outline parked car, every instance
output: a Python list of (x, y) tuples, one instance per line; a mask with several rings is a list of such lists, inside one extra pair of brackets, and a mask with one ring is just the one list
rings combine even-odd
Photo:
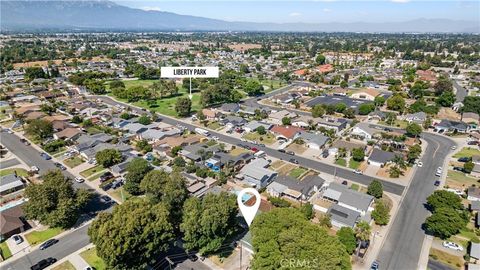
[(29, 146), (30, 144), (31, 143), (27, 140), (23, 138), (20, 140), (20, 141), (26, 145)]
[(112, 183), (108, 183), (104, 185), (101, 185), (101, 189), (104, 191), (107, 191), (112, 188), (113, 184), (112, 186)]
[(435, 186), (439, 186), (440, 185), (440, 181), (438, 180), (437, 179), (434, 183)]
[(84, 182), (84, 179), (80, 177), (75, 177), (75, 181), (78, 183), (80, 183)]
[(375, 260), (372, 264), (370, 268), (370, 270), (379, 270), (379, 263)]
[(451, 150), (456, 150), (457, 149), (457, 145), (456, 147), (455, 145), (451, 147)]
[(41, 153), (40, 155), (43, 159), (47, 160), (51, 160), (51, 157), (46, 153)]
[(30, 171), (34, 173), (38, 173), (39, 172), (39, 168), (36, 166), (32, 166), (30, 169)]
[(421, 161), (417, 163), (418, 168), (419, 167), (423, 167), (423, 163)]
[(353, 173), (357, 174), (362, 175), (363, 173), (361, 170), (357, 169), (353, 171), (355, 172)]
[(453, 166), (453, 170), (457, 171), (464, 172), (464, 168), (462, 167), (455, 166), (454, 168)]
[(34, 270), (40, 270), (44, 269), (53, 264), (57, 261), (55, 258), (49, 257), (50, 258), (44, 259), (40, 261), (36, 264), (30, 267), (32, 268), (29, 269)]
[(459, 251), (463, 251), (463, 247), (455, 243), (447, 241), (444, 241), (442, 245), (446, 248), (447, 248)]
[(62, 170), (66, 170), (66, 167), (62, 165), (62, 164), (58, 162), (54, 162), (54, 165), (58, 168)]
[(461, 162), (469, 162), (471, 159), (472, 158), (466, 157), (461, 157), (456, 161)]
[(298, 160), (291, 158), (293, 159), (291, 159), (288, 161), (295, 164), (299, 164)]
[(112, 173), (108, 171), (106, 172), (100, 176), (100, 182), (102, 183), (114, 177)]
[(256, 152), (260, 151), (255, 147), (253, 147), (252, 146), (251, 151)]
[(41, 244), (39, 248), (40, 250), (44, 250), (53, 245), (57, 243), (58, 241), (59, 240), (53, 238), (51, 239), (50, 239)]
[(477, 145), (478, 143), (478, 141), (470, 141), (466, 143), (469, 145)]
[(19, 235), (13, 235), (12, 239), (14, 240), (17, 245), (23, 242), (23, 238)]
[(198, 256), (196, 256), (196, 255), (192, 253), (193, 254), (187, 254), (190, 261), (194, 262), (198, 260)]
[(278, 152), (284, 153), (287, 152), (283, 149), (278, 149)]
[(287, 151), (286, 153), (290, 155), (294, 155), (293, 156), (296, 154), (292, 151)]
[(342, 185), (348, 185), (348, 181), (347, 180), (343, 180), (345, 181), (342, 181)]

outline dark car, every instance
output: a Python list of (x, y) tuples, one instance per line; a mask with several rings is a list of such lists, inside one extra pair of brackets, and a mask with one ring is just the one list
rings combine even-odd
[(101, 186), (101, 187), (103, 191), (107, 191), (113, 187), (113, 184), (112, 183), (108, 183), (106, 184)]
[(376, 261), (374, 261), (371, 266), (370, 269), (371, 270), (378, 270), (379, 268), (379, 263)]
[(289, 160), (289, 162), (296, 164), (300, 163), (298, 161), (298, 160), (292, 158), (292, 159)]
[(53, 245), (57, 243), (59, 241), (56, 239), (50, 239), (44, 242), (44, 243), (40, 245), (39, 249), (42, 250), (44, 250)]
[(464, 172), (464, 168), (463, 167), (459, 167), (455, 166), (454, 168), (453, 166), (453, 170), (457, 171)]
[(478, 143), (478, 141), (468, 141), (467, 144), (470, 145), (477, 145)]
[(384, 131), (388, 132), (392, 132), (394, 130), (391, 128), (384, 128)]
[(112, 173), (107, 171), (108, 172), (106, 172), (100, 176), (100, 182), (104, 182), (112, 178), (113, 178), (113, 174)]
[(437, 179), (434, 183), (435, 186), (439, 186), (440, 185), (440, 181), (438, 180)]
[(30, 142), (27, 140), (22, 138), (20, 141), (26, 145), (28, 145), (26, 146), (30, 145)]
[(344, 180), (342, 183), (342, 185), (348, 185), (348, 181)]
[(283, 149), (278, 149), (278, 152), (284, 153), (287, 152)]
[(458, 160), (458, 162), (469, 162), (470, 160), (470, 158), (468, 157), (460, 157)]
[(197, 261), (198, 260), (198, 256), (196, 256), (196, 255), (192, 253), (193, 254), (188, 254), (188, 259), (193, 262)]
[(44, 269), (49, 266), (53, 264), (57, 261), (55, 258), (50, 257), (46, 259), (44, 259), (40, 261), (36, 264), (30, 267), (32, 268), (29, 269), (34, 270), (40, 270)]
[(105, 203), (108, 203), (112, 201), (112, 199), (108, 196), (104, 195), (100, 197), (100, 200)]
[(329, 154), (328, 150), (324, 150), (326, 151), (323, 151), (322, 156), (323, 158), (327, 158), (329, 155)]
[(54, 164), (56, 167), (61, 169), (62, 170), (66, 170), (66, 167), (61, 164), (62, 163), (56, 162)]
[(46, 160), (50, 160), (51, 158), (48, 154), (44, 153), (39, 154), (42, 155), (40, 156)]

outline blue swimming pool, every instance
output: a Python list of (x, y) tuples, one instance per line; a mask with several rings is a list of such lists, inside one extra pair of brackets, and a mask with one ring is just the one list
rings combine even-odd
[[(246, 193), (242, 196), (242, 202), (245, 202), (249, 200), (253, 195)], [(239, 193), (239, 191), (235, 190), (234, 190), (231, 192), (234, 193), (237, 197)]]

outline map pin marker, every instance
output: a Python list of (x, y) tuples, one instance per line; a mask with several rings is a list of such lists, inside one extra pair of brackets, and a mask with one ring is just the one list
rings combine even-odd
[[(244, 218), (248, 225), (249, 226), (250, 226), (259, 208), (261, 199), (260, 195), (256, 189), (252, 188), (245, 188), (238, 193), (237, 200), (240, 210)], [(255, 204), (252, 206), (246, 206), (243, 201), (243, 197), (245, 193), (249, 193), (254, 195), (255, 197)]]

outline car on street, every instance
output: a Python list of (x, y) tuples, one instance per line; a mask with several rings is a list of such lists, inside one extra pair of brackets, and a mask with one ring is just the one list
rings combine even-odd
[(53, 245), (57, 243), (58, 241), (59, 240), (53, 238), (51, 239), (50, 239), (41, 244), (39, 247), (40, 250), (44, 250)]
[(370, 270), (379, 270), (379, 263), (375, 260), (372, 264), (370, 268)]
[(252, 146), (251, 151), (256, 152), (260, 151), (255, 147), (253, 147)]
[(440, 177), (442, 174), (443, 169), (440, 167), (438, 167), (436, 171), (435, 176)]
[(361, 170), (357, 169), (353, 171), (355, 172), (353, 173), (357, 174), (362, 175), (363, 173)]
[(217, 141), (220, 139), (216, 136), (212, 136), (212, 139), (216, 141)]
[(440, 185), (440, 181), (438, 180), (437, 179), (434, 183), (435, 186), (439, 186)]
[(38, 173), (39, 172), (39, 168), (36, 166), (32, 166), (30, 169), (30, 171), (34, 173)]
[(17, 245), (23, 242), (24, 241), (22, 237), (19, 235), (13, 235), (12, 239), (14, 240)]
[(21, 142), (28, 146), (30, 145), (30, 142), (27, 140), (23, 138), (19, 140), (21, 141)]
[(451, 150), (456, 150), (457, 148), (455, 145), (451, 147)]
[(447, 241), (445, 241), (442, 243), (443, 247), (451, 249), (458, 251), (463, 251), (463, 247), (455, 243)]
[(53, 264), (57, 261), (55, 258), (50, 257), (46, 259), (44, 259), (40, 261), (36, 264), (31, 266), (30, 270), (40, 270), (44, 269)]
[(41, 153), (40, 155), (43, 159), (47, 160), (51, 160), (51, 157), (46, 153)]
[(54, 162), (54, 165), (58, 168), (62, 170), (66, 170), (66, 167), (62, 165), (62, 164), (58, 162)]
[(419, 167), (423, 167), (423, 161), (422, 163), (421, 161), (417, 163), (418, 168)]
[(6, 132), (10, 134), (11, 134), (15, 133), (10, 129), (6, 128), (8, 129), (5, 129)]
[(287, 151), (286, 153), (293, 156), (296, 154), (292, 151)]
[(83, 183), (84, 181), (84, 179), (80, 177), (75, 177), (75, 181), (78, 183)]
[(343, 182), (342, 180), (342, 185), (348, 185), (348, 181), (344, 180)]
[(83, 269), (84, 270), (94, 270), (94, 268), (90, 266), (88, 266)]
[(278, 152), (284, 153), (287, 152), (283, 149), (278, 149)]
[(288, 161), (295, 164), (299, 164), (298, 160), (291, 158), (293, 159), (291, 159)]

